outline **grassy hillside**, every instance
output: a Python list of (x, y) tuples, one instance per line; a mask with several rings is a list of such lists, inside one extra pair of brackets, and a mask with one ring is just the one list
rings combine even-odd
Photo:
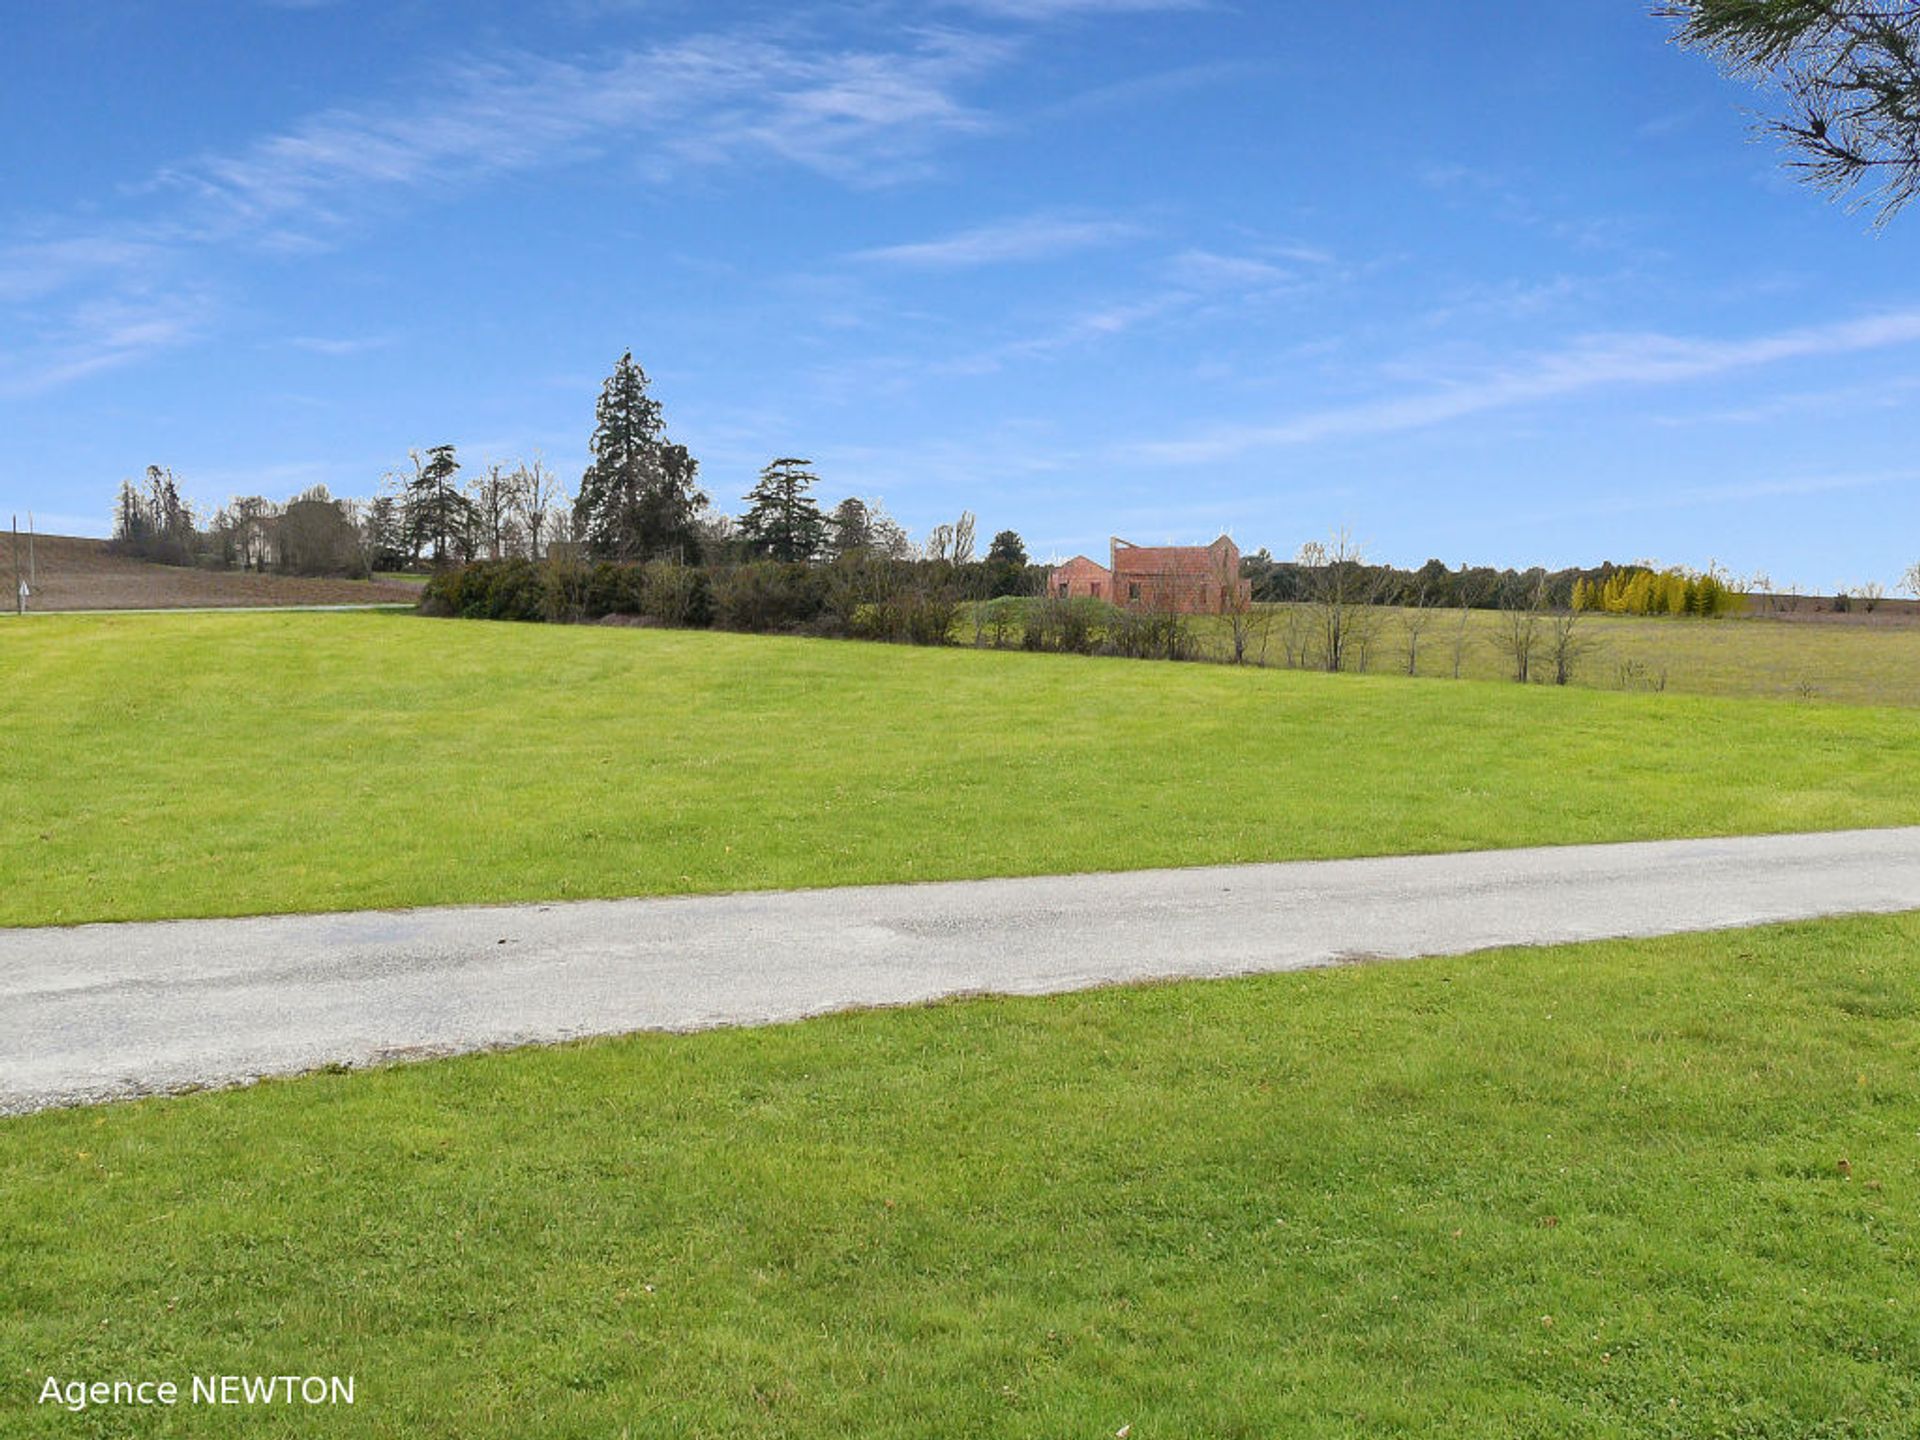
[(1920, 731), (1905, 711), (1310, 674), (690, 633), (438, 622), (392, 614), (62, 617), (0, 627), (0, 682), (19, 701), (0, 739), (0, 924), (879, 882), (1920, 822)]
[[(1920, 1112), (1920, 919), (1908, 917), (844, 1017), (771, 1030), (630, 1039), (0, 1121), (1, 1430), (11, 1435), (816, 1436), (1254, 1436), (1909, 1436), (1920, 1395), (1920, 1187), (1913, 1117)], [(165, 1376), (227, 1371), (355, 1374), (359, 1403), (262, 1429), (259, 1411), (70, 1416), (30, 1406), (44, 1376)]]
[[(1910, 613), (1883, 608), (1872, 614), (1837, 615), (1809, 610), (1706, 621), (1593, 614), (1582, 618), (1577, 631), (1584, 649), (1574, 669), (1573, 684), (1587, 688), (1824, 700), (1856, 704), (1920, 706), (1920, 621)], [(1414, 652), (1417, 675), (1453, 678), (1457, 651), (1462, 678), (1510, 682), (1513, 662), (1496, 642), (1506, 618), (1498, 611), (1469, 611), (1463, 627), (1460, 611), (1412, 612), (1388, 608), (1376, 613), (1366, 667), (1370, 673), (1405, 676), (1408, 672), (1409, 623), (1422, 627)], [(1295, 649), (1311, 629), (1311, 616), (1304, 606), (1263, 607), (1259, 621), (1269, 665), (1285, 664), (1288, 625), (1296, 627)], [(1202, 620), (1203, 640), (1218, 653), (1231, 652), (1223, 623)], [(1537, 672), (1550, 679), (1552, 663), (1536, 656)]]

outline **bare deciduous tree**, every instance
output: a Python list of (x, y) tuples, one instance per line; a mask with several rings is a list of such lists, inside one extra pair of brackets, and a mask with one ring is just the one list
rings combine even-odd
[(970, 564), (975, 559), (975, 544), (976, 518), (972, 512), (963, 510), (953, 528), (952, 563), (957, 567)]
[(974, 557), (975, 533), (975, 517), (971, 512), (963, 511), (956, 523), (938, 525), (930, 531), (923, 550), (924, 556), (927, 560), (951, 564), (956, 568), (970, 563)]
[(1289, 603), (1280, 608), (1279, 637), (1285, 667), (1289, 669), (1300, 668), (1305, 665), (1311, 629), (1307, 610), (1301, 604)]
[(1469, 579), (1469, 573), (1463, 570), (1458, 590), (1460, 604), (1458, 621), (1451, 644), (1451, 674), (1455, 680), (1460, 679), (1470, 636), (1470, 622), (1473, 608), (1484, 597), (1486, 586), (1482, 583)]
[(500, 463), (490, 463), (472, 481), (469, 492), (483, 540), (488, 549), (488, 558), (494, 560), (503, 558), (506, 528), (514, 506), (514, 479)]
[(1422, 637), (1436, 616), (1436, 612), (1429, 602), (1424, 590), (1416, 597), (1413, 605), (1402, 610), (1401, 617), (1405, 649), (1406, 675), (1417, 676)]
[(563, 498), (557, 477), (545, 467), (542, 459), (537, 456), (530, 464), (522, 464), (514, 471), (512, 502), (526, 534), (529, 558), (538, 561), (541, 557), (542, 535), (551, 531), (551, 513)]
[(1531, 681), (1535, 658), (1541, 644), (1545, 607), (1545, 588), (1540, 585), (1524, 604), (1511, 604), (1501, 609), (1499, 623), (1492, 638), (1495, 648), (1510, 661), (1512, 678), (1518, 683), (1525, 684)]
[(1264, 665), (1269, 633), (1273, 617), (1272, 608), (1256, 605), (1252, 598), (1252, 586), (1243, 581), (1231, 554), (1216, 552), (1216, 581), (1220, 587), (1222, 614), (1227, 626), (1233, 664), (1244, 665), (1251, 653), (1257, 652), (1254, 663)]
[(1343, 529), (1324, 546), (1312, 541), (1301, 548), (1301, 564), (1319, 563), (1307, 573), (1307, 610), (1312, 618), (1319, 667), (1331, 673), (1350, 667), (1357, 660), (1363, 669), (1379, 621), (1382, 575), (1366, 563), (1364, 549)]
[(238, 565), (244, 570), (264, 570), (270, 562), (270, 530), (279, 508), (261, 496), (235, 497), (227, 506)]
[(1464, 603), (1459, 608), (1458, 622), (1454, 632), (1451, 648), (1451, 677), (1456, 680), (1461, 678), (1468, 641), (1472, 607)]
[(1570, 609), (1553, 614), (1547, 622), (1547, 656), (1553, 667), (1554, 683), (1559, 686), (1569, 685), (1579, 662), (1596, 648), (1597, 642), (1584, 623), (1584, 612)]

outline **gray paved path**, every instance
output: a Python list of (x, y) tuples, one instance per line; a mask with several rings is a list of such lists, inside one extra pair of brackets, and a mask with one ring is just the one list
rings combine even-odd
[(1488, 947), (1675, 933), (1846, 913), (1920, 909), (1920, 828), (1893, 830), (688, 898), (0, 930), (0, 1114), (300, 1071), (331, 1063), (356, 1064), (606, 1033), (778, 1022), (853, 1006), (904, 1004), (967, 992), (1041, 994), (1117, 982), (1289, 970), (1351, 959), (1454, 954)]

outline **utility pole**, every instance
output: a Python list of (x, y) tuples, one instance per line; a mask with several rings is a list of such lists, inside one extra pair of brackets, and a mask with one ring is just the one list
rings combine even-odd
[(26, 586), (20, 572), (20, 553), (17, 514), (12, 516), (12, 555), (16, 598), (17, 614), (24, 615), (26, 607)]
[(33, 513), (29, 510), (28, 559), (28, 582), (30, 591), (37, 591), (37, 570), (35, 562), (35, 527)]

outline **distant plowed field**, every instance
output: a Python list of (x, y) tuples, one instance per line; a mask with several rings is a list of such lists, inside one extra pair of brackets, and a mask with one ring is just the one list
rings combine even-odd
[[(33, 542), (34, 583), (29, 608), (38, 611), (165, 608), (410, 603), (418, 597), (418, 586), (393, 581), (314, 578), (179, 568), (115, 556), (101, 539), (40, 535)], [(12, 551), (0, 548), (0, 566), (4, 566), (4, 609), (13, 609)], [(27, 574), (27, 539), (21, 536), (20, 573)]]

